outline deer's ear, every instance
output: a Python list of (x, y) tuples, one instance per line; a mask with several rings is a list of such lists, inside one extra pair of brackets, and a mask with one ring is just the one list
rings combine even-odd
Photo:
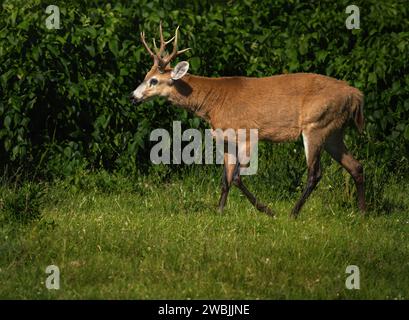
[(172, 80), (177, 80), (183, 77), (187, 72), (189, 68), (189, 63), (186, 61), (181, 61), (183, 62), (179, 62), (171, 72), (171, 76)]

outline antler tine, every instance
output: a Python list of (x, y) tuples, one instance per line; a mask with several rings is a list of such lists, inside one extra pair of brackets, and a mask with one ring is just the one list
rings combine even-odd
[(177, 55), (177, 48), (178, 36), (179, 26), (177, 26), (175, 33), (173, 46), (173, 50), (170, 56), (175, 56), (176, 53)]
[(145, 48), (152, 57), (153, 53), (147, 44), (145, 40), (145, 35), (143, 30), (140, 34), (141, 41)]
[(160, 33), (160, 36), (161, 46), (164, 42), (163, 32), (162, 25), (162, 21), (160, 21), (159, 29)]
[[(170, 63), (171, 61), (181, 54), (191, 49), (189, 48), (183, 49), (179, 51), (177, 50), (178, 34), (179, 26), (176, 28), (175, 35), (172, 39), (174, 39), (173, 48), (172, 52), (166, 58), (161, 61), (160, 62), (160, 63), (162, 66), (163, 67)], [(169, 41), (170, 43), (170, 40)]]
[(154, 59), (154, 63), (157, 64), (158, 64), (159, 61), (158, 60), (156, 56), (149, 47), (145, 40), (145, 34), (143, 30), (140, 34), (141, 39), (142, 43), (143, 44), (145, 48), (153, 59)]
[(186, 48), (184, 49), (183, 49), (179, 51), (177, 51), (177, 56), (191, 49), (192, 48)]
[(160, 21), (159, 29), (160, 33), (160, 46), (159, 51), (157, 51), (158, 58), (161, 59), (163, 53), (165, 49), (166, 43), (164, 40), (162, 25), (162, 21)]
[(174, 40), (175, 36), (172, 37), (172, 38), (165, 42), (166, 45), (170, 43)]
[(164, 40), (162, 24), (162, 21), (160, 21), (160, 27), (159, 25), (160, 35), (160, 47), (159, 52), (157, 49), (157, 54), (160, 59), (162, 58), (162, 54), (164, 53), (166, 46), (167, 45), (172, 42), (175, 38), (176, 37), (173, 37), (170, 39), (166, 41)]
[(163, 65), (165, 66), (177, 56), (177, 49), (178, 35), (179, 25), (176, 29), (175, 34), (173, 38), (174, 40), (173, 45), (173, 49), (171, 53), (163, 60)]
[(158, 48), (157, 47), (155, 38), (153, 38), (153, 43), (155, 51), (158, 52)]

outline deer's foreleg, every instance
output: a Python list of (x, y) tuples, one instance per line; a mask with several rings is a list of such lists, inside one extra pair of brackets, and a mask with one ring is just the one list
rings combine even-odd
[(224, 166), (222, 179), (222, 183), (221, 196), (219, 201), (219, 205), (218, 207), (220, 212), (222, 212), (225, 206), (230, 188), (233, 181), (234, 175), (237, 170), (238, 164), (233, 163), (229, 163), (228, 158), (228, 154), (227, 151), (224, 155)]
[(257, 199), (247, 188), (243, 183), (241, 179), (239, 174), (235, 176), (233, 181), (234, 185), (238, 187), (239, 189), (247, 198), (256, 208), (258, 210), (265, 213), (270, 216), (274, 215), (272, 211), (266, 205), (259, 201)]
[[(274, 215), (272, 211), (268, 208), (268, 206), (259, 201), (247, 188), (243, 183), (240, 174), (240, 170), (241, 166), (239, 161), (241, 160), (240, 156), (239, 154), (239, 159), (237, 160), (237, 164), (233, 177), (233, 183), (247, 198), (253, 205), (258, 210), (265, 213), (270, 216)], [(251, 147), (249, 143), (247, 143), (245, 147), (246, 152), (249, 154), (249, 150)]]

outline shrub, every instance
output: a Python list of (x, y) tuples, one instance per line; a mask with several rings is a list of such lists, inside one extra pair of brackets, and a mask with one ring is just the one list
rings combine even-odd
[(160, 99), (134, 107), (128, 101), (129, 92), (134, 89), (151, 65), (151, 61), (139, 42), (139, 32), (143, 29), (149, 37), (157, 36), (159, 20), (164, 20), (165, 37), (170, 35), (177, 25), (181, 25), (181, 46), (193, 48), (185, 57), (191, 62), (191, 73), (208, 76), (231, 75), (262, 76), (291, 72), (315, 72), (347, 80), (366, 94), (366, 135), (358, 139), (354, 133), (348, 139), (367, 151), (366, 157), (381, 159), (391, 170), (406, 161), (409, 150), (409, 75), (407, 54), (409, 47), (409, 8), (405, 1), (376, 0), (355, 2), (361, 9), (361, 29), (352, 31), (345, 28), (345, 8), (351, 1), (323, 2), (318, 1), (284, 0), (208, 1), (114, 1), (108, 2), (96, 0), (56, 2), (61, 11), (61, 30), (47, 30), (45, 24), (47, 2), (38, 0), (17, 1), (7, 0), (0, 5), (0, 164), (7, 163), (28, 168), (39, 166), (43, 173), (70, 175), (77, 167), (116, 169), (131, 172), (143, 169), (149, 164), (149, 132), (158, 127), (170, 129), (172, 120), (182, 120), (185, 126), (206, 127), (203, 122), (195, 120), (185, 111), (171, 107)]
[(37, 219), (41, 216), (41, 206), (43, 202), (44, 191), (41, 185), (42, 184), (26, 182), (22, 186), (14, 188), (16, 190), (8, 190), (3, 192), (0, 203), (1, 203), (0, 210), (3, 211), (5, 217), (10, 220), (25, 223)]

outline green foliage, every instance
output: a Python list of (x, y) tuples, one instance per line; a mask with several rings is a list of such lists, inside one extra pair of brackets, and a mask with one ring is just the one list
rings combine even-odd
[(163, 20), (165, 36), (170, 36), (177, 25), (181, 26), (181, 46), (193, 48), (185, 57), (191, 61), (191, 73), (208, 76), (241, 75), (258, 77), (289, 72), (315, 72), (347, 80), (365, 93), (366, 135), (362, 137), (351, 136), (352, 142), (366, 148), (368, 158), (378, 158), (391, 169), (406, 161), (409, 150), (409, 75), (407, 54), (409, 50), (409, 10), (406, 1), (355, 1), (361, 9), (361, 30), (347, 30), (345, 26), (345, 8), (351, 1), (326, 2), (293, 0), (280, 0), (273, 2), (267, 0), (225, 1), (115, 1), (109, 2), (94, 0), (63, 2), (55, 1), (61, 10), (61, 30), (48, 30), (45, 25), (47, 1), (37, 0), (6, 0), (1, 4), (0, 19), (0, 162), (32, 168), (47, 175), (67, 176), (84, 167), (114, 169), (132, 172), (139, 170), (149, 163), (149, 132), (156, 127), (170, 128), (173, 120), (182, 120), (184, 125), (206, 127), (203, 122), (192, 121), (193, 116), (158, 99), (135, 107), (129, 103), (128, 96), (151, 66), (151, 61), (139, 42), (139, 32), (144, 29), (148, 37), (157, 36), (159, 20)]
[(5, 218), (9, 220), (25, 223), (37, 219), (41, 216), (41, 206), (43, 202), (44, 191), (41, 184), (26, 182), (22, 185), (11, 190), (9, 189), (1, 189), (0, 207), (0, 211), (2, 211)]

